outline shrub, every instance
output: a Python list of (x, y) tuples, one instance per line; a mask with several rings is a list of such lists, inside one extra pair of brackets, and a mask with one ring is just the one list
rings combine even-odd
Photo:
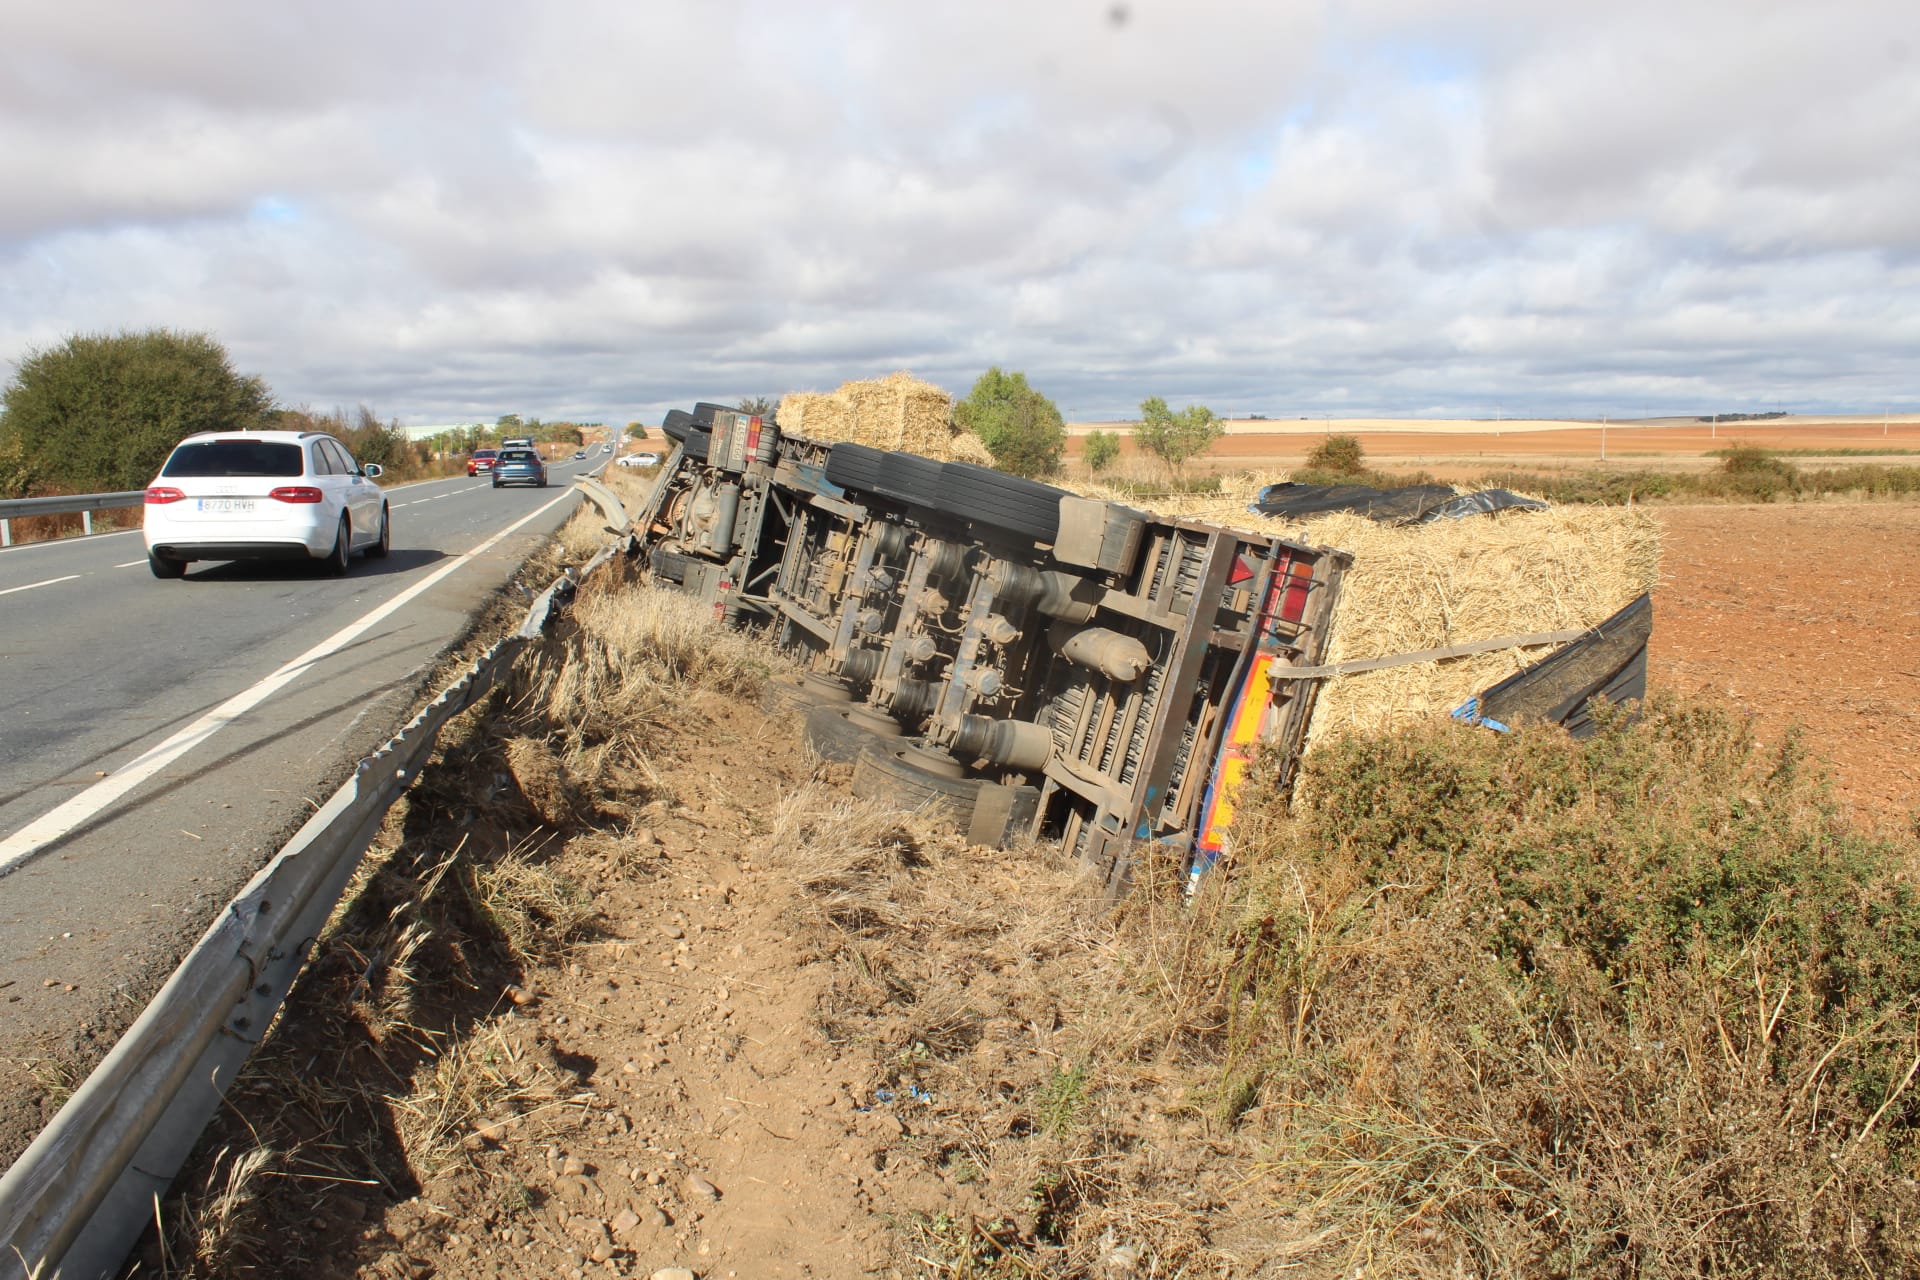
[(1052, 401), (1028, 385), (1023, 372), (1004, 373), (996, 365), (977, 379), (968, 397), (956, 403), (953, 414), (959, 427), (978, 436), (993, 456), (997, 468), (1030, 477), (1057, 473), (1066, 440), (1064, 418)]
[(1601, 733), (1581, 743), (1552, 728), (1500, 735), (1448, 725), (1323, 745), (1306, 762), (1297, 813), (1255, 800), (1242, 809), (1236, 871), (1209, 887), (1200, 920), (1214, 923), (1182, 990), (1211, 1066), (1196, 1094), (1225, 1097), (1266, 1125), (1270, 1157), (1245, 1171), (1364, 1229), (1356, 1254), (1471, 1258), (1478, 1273), (1636, 1276), (1912, 1274), (1920, 1264), (1905, 1187), (1920, 1164), (1920, 1093), (1913, 1090), (1915, 992), (1920, 992), (1920, 901), (1910, 880), (1915, 846), (1851, 833), (1793, 739), (1764, 750), (1732, 712), (1706, 704), (1654, 702), (1638, 725), (1603, 710)]
[(1756, 446), (1742, 445), (1730, 448), (1725, 452), (1718, 475), (1717, 490), (1726, 495), (1769, 503), (1782, 494), (1792, 494), (1801, 488), (1798, 470), (1791, 463)]
[(1306, 459), (1306, 468), (1314, 470), (1356, 476), (1366, 471), (1364, 451), (1358, 436), (1330, 434), (1311, 450)]
[(180, 439), (199, 431), (244, 429), (259, 426), (271, 403), (263, 381), (236, 373), (224, 348), (209, 335), (155, 329), (134, 333), (74, 335), (57, 347), (29, 352), (5, 390), (0, 433), (36, 481), (66, 492), (124, 491), (145, 486)]
[(1119, 458), (1120, 446), (1118, 433), (1097, 430), (1088, 434), (1083, 445), (1083, 455), (1090, 470), (1096, 474), (1106, 471)]

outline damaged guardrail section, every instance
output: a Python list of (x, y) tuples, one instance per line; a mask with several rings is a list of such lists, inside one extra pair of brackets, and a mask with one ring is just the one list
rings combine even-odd
[[(586, 578), (619, 552), (619, 542), (609, 544), (577, 573), (558, 580), (535, 600), (518, 630), (495, 644), (354, 773), (232, 901), (113, 1049), (0, 1181), (0, 1280), (105, 1277), (115, 1274), (249, 1055), (262, 1038), (393, 803), (410, 784), (446, 723), (486, 693)], [(588, 491), (618, 533), (626, 524), (616, 498)]]

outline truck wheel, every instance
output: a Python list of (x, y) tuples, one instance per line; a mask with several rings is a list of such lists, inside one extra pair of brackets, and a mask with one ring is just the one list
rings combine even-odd
[(884, 495), (911, 504), (937, 509), (944, 494), (943, 464), (935, 460), (904, 452), (888, 452), (883, 455), (880, 464), (880, 490)]
[(708, 458), (712, 434), (710, 429), (695, 428), (689, 430), (681, 446), (684, 457), (694, 461), (705, 462)]
[(692, 414), (680, 409), (668, 410), (663, 419), (662, 430), (666, 436), (677, 443), (685, 440), (690, 431), (698, 425)]
[(1056, 541), (1059, 531), (1059, 501), (1068, 492), (1049, 485), (962, 461), (943, 464), (937, 508), (951, 515), (989, 524), (1044, 542)]
[(823, 760), (838, 763), (855, 762), (870, 751), (887, 745), (893, 735), (885, 735), (868, 726), (877, 716), (857, 716), (858, 708), (850, 704), (814, 706), (806, 715), (804, 737), (807, 747)]
[(796, 677), (781, 676), (769, 679), (763, 689), (761, 703), (763, 709), (771, 713), (789, 712), (804, 713), (813, 707), (825, 705), (843, 705), (852, 701), (852, 692), (844, 683), (836, 678), (809, 672)]
[(857, 798), (894, 805), (905, 810), (936, 813), (963, 827), (969, 823), (983, 783), (979, 778), (943, 776), (909, 761), (905, 745), (889, 745), (887, 749), (868, 752), (857, 759), (849, 788)]
[(877, 494), (884, 492), (882, 474), (886, 451), (851, 442), (843, 442), (832, 445), (824, 472), (829, 482), (842, 488)]

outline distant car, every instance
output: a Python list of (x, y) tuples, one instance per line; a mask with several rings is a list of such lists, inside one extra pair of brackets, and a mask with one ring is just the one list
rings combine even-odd
[(498, 456), (498, 451), (493, 449), (478, 449), (470, 457), (467, 466), (467, 474), (472, 477), (482, 471), (491, 470)]
[(507, 484), (528, 484), (538, 487), (545, 487), (548, 481), (545, 466), (538, 453), (531, 449), (513, 449), (503, 448), (492, 469), (492, 486), (497, 488)]
[(264, 431), (239, 433), (200, 433), (179, 441), (145, 492), (143, 532), (151, 573), (161, 579), (181, 579), (190, 562), (286, 559), (322, 562), (331, 574), (346, 574), (354, 550), (375, 557), (387, 556), (390, 544), (389, 507), (376, 480), (383, 472), (377, 464), (360, 465), (338, 440), (319, 432)]
[(572, 456), (575, 460), (584, 459), (587, 455), (585, 450), (581, 449), (574, 452)]
[(641, 452), (622, 456), (617, 459), (617, 464), (624, 467), (636, 467), (657, 466), (660, 462), (660, 455), (649, 452)]

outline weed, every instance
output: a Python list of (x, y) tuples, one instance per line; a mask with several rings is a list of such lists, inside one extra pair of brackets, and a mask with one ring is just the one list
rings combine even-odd
[(1081, 1116), (1087, 1104), (1086, 1095), (1087, 1073), (1084, 1063), (1064, 1064), (1042, 1082), (1036, 1093), (1033, 1104), (1036, 1118), (1042, 1131), (1058, 1137), (1074, 1126)]
[(31, 1061), (29, 1070), (47, 1103), (54, 1108), (62, 1107), (71, 1096), (81, 1080), (81, 1075), (71, 1064), (50, 1058), (44, 1058)]

